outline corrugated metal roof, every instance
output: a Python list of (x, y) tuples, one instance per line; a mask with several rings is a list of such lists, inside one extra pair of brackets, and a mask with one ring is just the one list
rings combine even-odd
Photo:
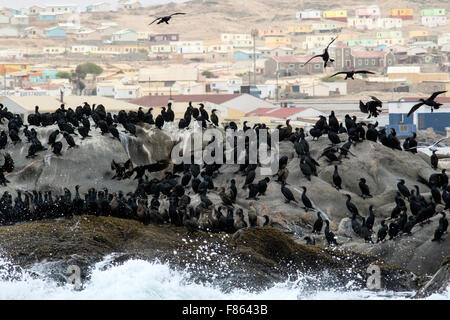
[[(312, 56), (285, 56), (281, 57), (273, 57), (274, 60), (278, 62), (285, 63), (304, 63), (308, 61)], [(310, 61), (314, 63), (319, 62), (317, 63), (322, 62), (322, 59), (319, 57), (317, 57)]]

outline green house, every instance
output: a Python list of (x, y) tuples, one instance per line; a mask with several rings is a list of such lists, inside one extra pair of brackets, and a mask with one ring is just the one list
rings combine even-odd
[(426, 8), (428, 9), (423, 9), (421, 12), (422, 16), (445, 16), (446, 14), (446, 9), (442, 8)]
[(375, 46), (375, 40), (373, 39), (358, 39), (356, 40), (346, 40), (342, 42), (346, 44), (346, 45), (350, 47), (355, 46)]

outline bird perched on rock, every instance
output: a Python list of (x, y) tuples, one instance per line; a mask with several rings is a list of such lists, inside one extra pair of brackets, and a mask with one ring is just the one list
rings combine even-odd
[(374, 197), (370, 194), (370, 191), (365, 178), (360, 178), (359, 182), (359, 186), (361, 193), (362, 191), (361, 197), (364, 199), (369, 197), (370, 198)]

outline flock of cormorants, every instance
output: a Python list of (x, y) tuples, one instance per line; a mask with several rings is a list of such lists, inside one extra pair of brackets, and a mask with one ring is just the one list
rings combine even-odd
[[(249, 142), (247, 138), (244, 152), (246, 160), (235, 173), (246, 177), (240, 192), (235, 179), (231, 179), (228, 185), (216, 187), (213, 180), (220, 174), (221, 164), (185, 164), (173, 165), (173, 170), (166, 170), (170, 164), (168, 160), (142, 166), (134, 166), (131, 159), (123, 163), (112, 161), (111, 168), (115, 173), (113, 179), (134, 179), (138, 181), (136, 191), (128, 193), (90, 189), (82, 196), (77, 185), (74, 197), (69, 189), (65, 187), (63, 194), (55, 195), (48, 191), (18, 191), (15, 199), (9, 192), (4, 192), (0, 200), (0, 224), (5, 225), (19, 222), (87, 214), (118, 217), (138, 220), (144, 223), (170, 223), (176, 226), (186, 226), (190, 233), (200, 230), (232, 232), (242, 228), (271, 224), (270, 219), (266, 214), (258, 221), (258, 213), (253, 202), (264, 196), (271, 180), (268, 176), (256, 182), (256, 171), (259, 164), (249, 163)], [(151, 107), (146, 113), (140, 107), (138, 111), (121, 111), (114, 115), (106, 111), (104, 106), (85, 103), (74, 110), (63, 105), (54, 112), (40, 113), (38, 107), (28, 117), (28, 125), (24, 124), (20, 116), (0, 105), (0, 122), (7, 120), (8, 135), (3, 129), (0, 134), (0, 149), (7, 149), (8, 136), (12, 144), (29, 143), (27, 158), (33, 158), (40, 152), (47, 150), (37, 136), (38, 128), (56, 124), (59, 128), (50, 133), (47, 143), (56, 156), (61, 156), (64, 148), (63, 139), (57, 141), (59, 135), (63, 136), (69, 148), (78, 147), (73, 137), (81, 135), (81, 140), (89, 138), (91, 130), (100, 130), (101, 135), (108, 135), (120, 141), (119, 125), (128, 134), (136, 136), (136, 125), (143, 123), (154, 125), (156, 130), (161, 130), (166, 122), (175, 122), (175, 117), (170, 102), (154, 120)], [(309, 132), (313, 142), (326, 135), (331, 143), (316, 160), (311, 156), (307, 134), (302, 127), (293, 130), (289, 120), (277, 127), (280, 141), (290, 141), (300, 160), (300, 171), (309, 182), (312, 176), (317, 176), (318, 160), (324, 157), (327, 163), (334, 166), (332, 181), (338, 191), (342, 190), (342, 179), (339, 175), (338, 166), (351, 152), (352, 146), (365, 141), (379, 142), (390, 149), (417, 153), (417, 143), (415, 134), (404, 141), (403, 148), (393, 128), (387, 135), (386, 129), (377, 129), (378, 124), (358, 122), (355, 116), (346, 115), (341, 124), (332, 111), (328, 119), (322, 115)], [(426, 200), (421, 194), (418, 186), (410, 191), (403, 180), (399, 180), (395, 207), (389, 219), (382, 220), (377, 233), (377, 242), (383, 241), (388, 234), (390, 240), (402, 234), (410, 234), (414, 226), (425, 222), (438, 213), (442, 215), (432, 241), (439, 241), (447, 229), (448, 223), (444, 212), (436, 212), (436, 204), (445, 204), (445, 210), (450, 209), (450, 189), (445, 169), (440, 172), (432, 174), (428, 181), (422, 181), (431, 188), (432, 197)], [(351, 202), (351, 196), (347, 194), (346, 207), (352, 216), (351, 223), (353, 231), (366, 241), (371, 242), (375, 220), (374, 209), (371, 205), (368, 217), (362, 217), (355, 204)], [(178, 122), (178, 129), (187, 129), (192, 121), (199, 121), (202, 127), (220, 126), (214, 109), (210, 116), (202, 104), (196, 109), (190, 102), (184, 115)], [(313, 233), (320, 233), (325, 222), (325, 238), (330, 245), (337, 245), (336, 238), (329, 226), (329, 220), (307, 195), (307, 188), (302, 186), (301, 201), (305, 210), (317, 211), (317, 219), (313, 226)], [(274, 178), (281, 185), (280, 190), (287, 203), (299, 204), (286, 181), (289, 174), (287, 155), (279, 158), (279, 169)], [(0, 183), (6, 186), (9, 182), (6, 177), (14, 170), (14, 161), (7, 152), (0, 170)], [(243, 208), (235, 208), (237, 196), (248, 190), (249, 209), (247, 215), (250, 226), (246, 222)], [(258, 131), (267, 129), (264, 124), (256, 124), (252, 127), (247, 126), (247, 121), (240, 130), (235, 122), (223, 124), (225, 129), (248, 131), (253, 129), (258, 137)], [(362, 177), (358, 182), (362, 198), (371, 198), (370, 187)], [(221, 200), (221, 205), (214, 205), (207, 194), (213, 190), (217, 190)], [(148, 174), (164, 171), (164, 178), (149, 178)], [(438, 165), (438, 159), (434, 153), (430, 163), (435, 170)], [(200, 204), (193, 206), (192, 195), (199, 195)], [(235, 140), (234, 158), (239, 158)], [(306, 237), (307, 243), (314, 244), (314, 238)], [(406, 201), (409, 202), (411, 214), (407, 213)], [(346, 139), (341, 140), (342, 134), (346, 134)]]

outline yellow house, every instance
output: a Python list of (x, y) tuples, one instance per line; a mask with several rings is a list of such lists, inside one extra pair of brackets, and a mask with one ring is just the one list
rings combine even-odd
[(428, 36), (429, 34), (428, 30), (413, 30), (409, 32), (409, 36), (410, 38), (424, 36)]
[(284, 28), (278, 27), (268, 27), (270, 28), (259, 29), (259, 37), (263, 39), (266, 37), (270, 36), (282, 36), (286, 34), (286, 32)]
[(288, 26), (288, 33), (293, 34), (300, 34), (311, 33), (313, 32), (312, 25), (310, 24), (308, 25), (294, 25)]
[(323, 18), (327, 19), (340, 21), (345, 22), (347, 21), (347, 10), (326, 10), (328, 11), (323, 11)]
[(265, 46), (269, 48), (271, 48), (279, 46), (287, 46), (291, 45), (291, 37), (281, 36), (279, 37), (269, 37), (265, 38)]
[(7, 62), (3, 63), (0, 62), (0, 74), (2, 75), (16, 72), (21, 71), (29, 72), (30, 70), (30, 64), (28, 63), (11, 63)]
[(395, 18), (399, 18), (403, 20), (412, 20), (413, 18), (413, 9), (411, 8), (396, 8), (390, 10), (390, 17)]

